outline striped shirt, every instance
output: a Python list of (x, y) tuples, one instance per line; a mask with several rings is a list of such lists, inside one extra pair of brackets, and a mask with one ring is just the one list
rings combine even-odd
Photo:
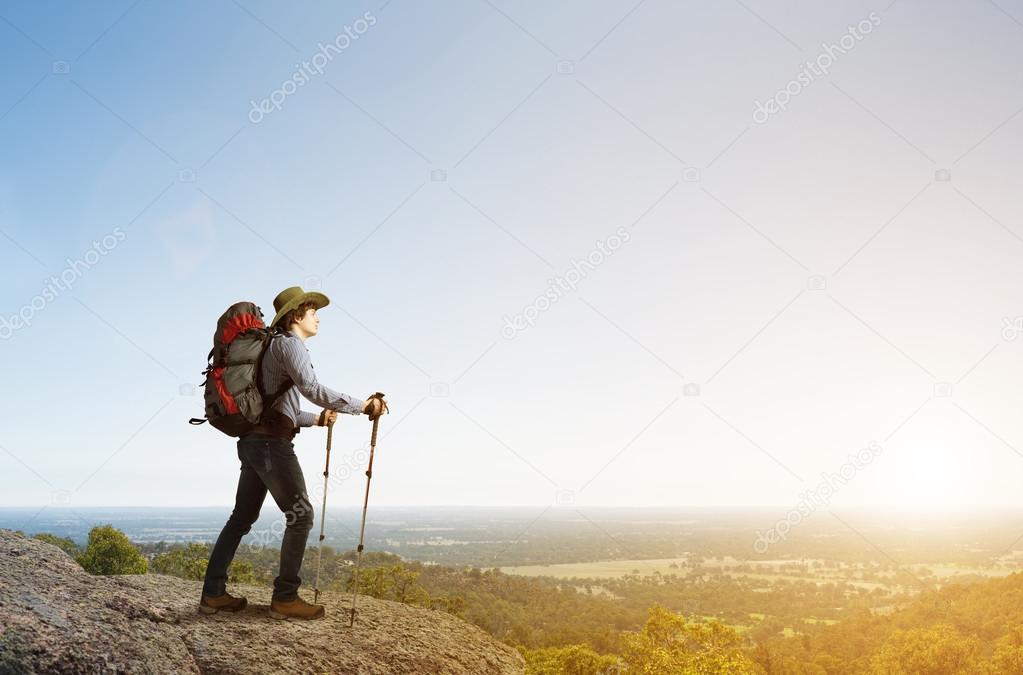
[(262, 372), (263, 392), (269, 398), (284, 385), (286, 380), (290, 380), (293, 384), (274, 405), (272, 409), (282, 413), (290, 419), (294, 426), (307, 427), (315, 425), (318, 414), (301, 410), (299, 394), (318, 406), (341, 413), (357, 415), (362, 413), (365, 401), (335, 391), (319, 383), (316, 377), (308, 350), (301, 338), (289, 331), (284, 331), (281, 336), (273, 339), (263, 359)]

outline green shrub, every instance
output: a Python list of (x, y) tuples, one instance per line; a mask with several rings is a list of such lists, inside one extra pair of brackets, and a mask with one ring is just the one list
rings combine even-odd
[(147, 570), (147, 561), (124, 534), (110, 525), (104, 525), (91, 528), (86, 547), (83, 553), (76, 557), (76, 561), (87, 571), (96, 575), (137, 574), (144, 574)]
[(48, 533), (36, 533), (33, 538), (58, 547), (64, 551), (73, 558), (77, 557), (82, 552), (77, 544), (69, 538), (61, 537)]
[[(204, 580), (207, 568), (210, 552), (208, 545), (200, 543), (191, 543), (184, 546), (180, 546), (154, 557), (149, 568), (150, 573), (164, 574), (194, 580)], [(250, 562), (236, 560), (231, 563), (228, 570), (228, 582), (233, 583), (242, 583), (253, 584), (258, 582), (253, 566)]]
[[(360, 572), (359, 583), (359, 592), (377, 598), (391, 600), (407, 604), (425, 607), (430, 607), (431, 601), (429, 594), (417, 581), (421, 573), (406, 569), (402, 564), (363, 568)], [(351, 592), (354, 582), (354, 577), (348, 577), (346, 586), (346, 590)]]
[(235, 560), (229, 565), (228, 574), (228, 580), (231, 583), (248, 584), (256, 584), (257, 580), (252, 563), (245, 561), (239, 561)]
[(204, 579), (208, 562), (209, 552), (205, 544), (197, 543), (191, 543), (184, 547), (174, 549), (153, 558), (150, 571), (154, 573), (170, 575), (193, 580), (200, 580)]
[(532, 650), (521, 646), (517, 647), (526, 662), (526, 675), (603, 675), (618, 671), (619, 659), (615, 656), (598, 654), (586, 645), (572, 645), (565, 647), (551, 647)]

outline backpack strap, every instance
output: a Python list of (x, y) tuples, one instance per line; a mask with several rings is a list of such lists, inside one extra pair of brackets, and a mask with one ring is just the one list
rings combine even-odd
[[(215, 351), (215, 348), (210, 350), (208, 357), (208, 361), (207, 368), (200, 373), (204, 378), (204, 382), (199, 386), (206, 387), (206, 379), (208, 375), (213, 369), (212, 359)], [(197, 426), (208, 422), (207, 418), (193, 418), (188, 419), (188, 424)]]
[[(264, 394), (264, 389), (262, 379), (262, 365), (263, 360), (272, 347), (274, 340), (283, 336), (283, 334), (275, 331), (270, 335), (270, 342), (267, 347), (259, 356), (256, 365), (257, 388), (262, 396)], [(284, 383), (274, 394), (264, 401), (264, 411), (272, 409), (277, 402), (294, 384), (286, 375)]]
[(280, 398), (295, 384), (289, 380), (291, 379), (286, 379), (284, 384), (269, 400), (264, 406), (264, 409), (271, 409)]

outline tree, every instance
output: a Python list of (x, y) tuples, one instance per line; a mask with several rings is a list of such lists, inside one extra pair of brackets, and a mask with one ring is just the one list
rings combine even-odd
[(94, 527), (90, 531), (85, 551), (77, 557), (76, 561), (88, 572), (95, 575), (145, 574), (148, 566), (146, 560), (125, 534), (108, 524)]
[(69, 538), (63, 537), (59, 537), (53, 534), (47, 533), (36, 533), (33, 538), (58, 547), (73, 558), (79, 555), (81, 551), (76, 543)]
[(700, 675), (714, 673), (728, 673), (736, 675), (755, 675), (759, 669), (743, 652), (741, 638), (735, 631), (716, 621), (703, 624), (687, 622), (684, 616), (675, 614), (660, 606), (654, 606), (649, 611), (649, 618), (640, 632), (627, 632), (622, 635), (623, 651), (622, 656), (625, 663), (624, 673), (650, 675)]
[(1002, 637), (999, 641), (991, 659), (991, 672), (996, 675), (1011, 675), (1023, 672), (1023, 626), (1018, 625), (1010, 629), (1009, 633)]
[[(190, 543), (186, 546), (178, 547), (154, 557), (150, 566), (150, 573), (165, 574), (193, 580), (204, 580), (206, 572), (210, 553), (207, 544), (197, 543)], [(228, 572), (228, 582), (233, 583), (256, 584), (258, 580), (251, 562), (236, 560), (229, 565)]]
[(784, 622), (776, 617), (766, 617), (750, 630), (750, 636), (755, 642), (760, 643), (764, 642), (773, 637), (783, 634), (785, 627)]
[(980, 673), (980, 641), (975, 637), (962, 635), (953, 627), (947, 624), (939, 624), (928, 628), (916, 628), (908, 630), (895, 630), (871, 659), (870, 673), (880, 675), (943, 675), (955, 673)]
[(458, 595), (452, 596), (434, 596), (430, 598), (430, 608), (436, 610), (440, 610), (464, 619), (464, 615), (466, 608), (465, 597)]
[(612, 655), (601, 655), (591, 649), (586, 645), (573, 645), (565, 647), (549, 647), (532, 650), (519, 646), (519, 650), (526, 662), (526, 675), (602, 675), (619, 672), (620, 659)]
[[(420, 573), (406, 569), (401, 564), (366, 568), (360, 571), (359, 584), (359, 591), (376, 598), (392, 600), (407, 604), (428, 607), (430, 606), (430, 595), (418, 582)], [(351, 591), (354, 581), (354, 576), (347, 580), (347, 590)]]
[[(188, 579), (199, 580), (204, 579), (209, 555), (206, 545), (199, 543), (189, 543), (186, 547), (177, 548), (154, 557), (150, 569), (153, 573), (170, 575)], [(251, 563), (249, 567), (251, 572)]]

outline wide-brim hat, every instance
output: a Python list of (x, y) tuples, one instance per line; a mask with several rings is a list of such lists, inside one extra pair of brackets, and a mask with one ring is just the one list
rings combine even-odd
[(276, 296), (273, 303), (276, 314), (269, 327), (273, 328), (289, 312), (305, 302), (314, 302), (318, 310), (330, 304), (329, 298), (324, 294), (313, 291), (304, 291), (300, 286), (286, 288)]

